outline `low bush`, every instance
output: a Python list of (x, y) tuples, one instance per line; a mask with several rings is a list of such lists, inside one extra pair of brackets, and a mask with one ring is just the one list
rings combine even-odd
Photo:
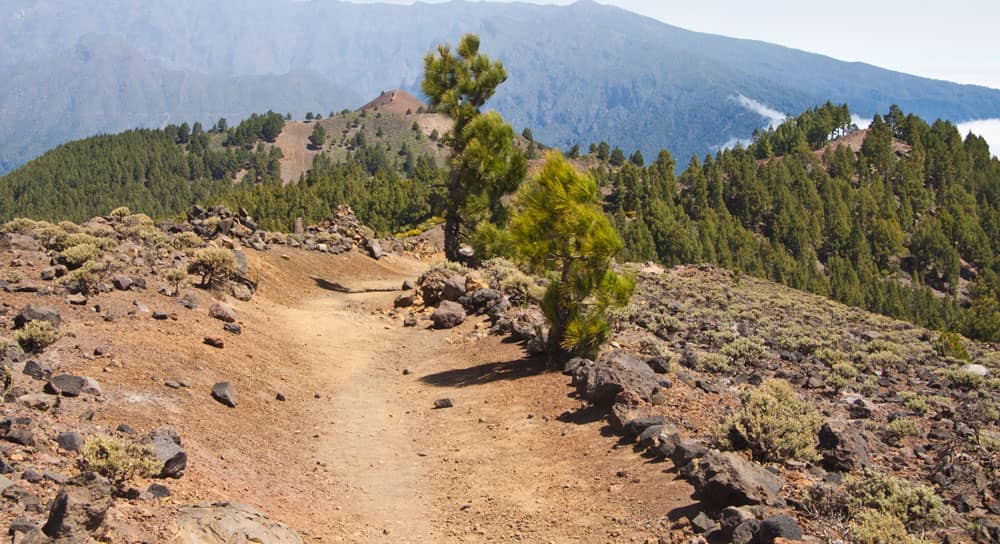
[(915, 483), (867, 468), (863, 473), (848, 476), (844, 481), (848, 504), (852, 514), (856, 515), (867, 509), (897, 518), (910, 532), (923, 530), (939, 526), (946, 521), (949, 512), (942, 500), (931, 487)]
[(150, 446), (120, 439), (115, 437), (98, 435), (89, 438), (84, 444), (81, 450), (83, 464), (86, 469), (97, 473), (120, 485), (137, 476), (144, 477), (149, 477), (154, 475), (162, 468), (155, 458)]
[(60, 259), (69, 269), (76, 269), (82, 267), (87, 263), (98, 258), (101, 253), (99, 248), (92, 244), (85, 243), (65, 248), (60, 254)]
[(949, 357), (962, 360), (969, 360), (970, 356), (962, 341), (961, 337), (958, 333), (950, 332), (942, 332), (937, 339), (934, 344), (935, 351), (942, 357)]
[(187, 250), (204, 247), (205, 243), (203, 239), (195, 233), (190, 231), (186, 231), (175, 234), (171, 237), (170, 242), (171, 246), (179, 250)]
[(218, 285), (229, 279), (236, 271), (236, 259), (232, 251), (220, 248), (206, 248), (196, 252), (188, 267), (188, 273), (201, 276), (201, 284), (205, 286)]
[(913, 418), (903, 417), (899, 417), (889, 422), (884, 429), (884, 438), (887, 443), (891, 445), (896, 445), (902, 439), (906, 437), (917, 436), (920, 430), (917, 420)]
[(28, 322), (20, 329), (14, 332), (14, 339), (18, 342), (22, 349), (28, 352), (40, 352), (55, 342), (58, 338), (58, 331), (52, 324), (47, 321), (41, 321), (33, 320)]
[(917, 544), (907, 532), (905, 525), (895, 516), (872, 509), (867, 509), (860, 512), (853, 517), (848, 526), (852, 542), (859, 544)]
[(741, 395), (742, 406), (738, 411), (727, 418), (723, 424), (723, 431), (730, 446), (736, 449), (749, 449), (756, 460), (761, 461), (814, 460), (817, 456), (816, 448), (817, 434), (822, 422), (821, 416), (813, 405), (798, 398), (789, 383), (783, 380), (772, 379), (755, 388), (745, 390)]
[(736, 338), (721, 348), (720, 352), (731, 360), (734, 364), (745, 366), (759, 366), (763, 360), (767, 357), (768, 352), (764, 345), (756, 340), (741, 336)]

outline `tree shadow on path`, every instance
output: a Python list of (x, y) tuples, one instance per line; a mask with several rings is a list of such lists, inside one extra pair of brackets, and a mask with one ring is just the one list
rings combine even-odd
[(512, 361), (486, 363), (462, 369), (454, 369), (427, 375), (420, 378), (422, 382), (439, 387), (464, 387), (476, 385), (480, 385), (503, 380), (516, 380), (556, 370), (549, 368), (547, 358), (543, 356), (534, 356)]

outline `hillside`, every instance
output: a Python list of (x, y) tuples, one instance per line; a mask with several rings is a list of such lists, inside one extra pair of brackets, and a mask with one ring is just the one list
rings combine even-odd
[[(86, 104), (52, 99), (33, 108), (18, 108), (12, 98), (33, 94), (41, 81), (15, 76), (28, 68), (65, 88), (74, 88), (74, 80), (55, 77), (70, 71), (61, 64), (81, 37), (94, 33), (116, 35), (123, 45), (164, 68), (219, 77), (266, 76), (278, 79), (305, 71), (324, 80), (304, 76), (292, 85), (256, 87), (245, 80), (239, 89), (254, 89), (254, 110), (291, 111), (297, 119), (308, 112), (360, 106), (362, 97), (374, 96), (384, 90), (402, 88), (416, 94), (422, 74), (422, 56), (439, 43), (454, 43), (466, 31), (482, 35), (484, 51), (505, 61), (510, 77), (490, 104), (518, 129), (530, 127), (538, 140), (561, 148), (603, 140), (651, 156), (664, 147), (683, 160), (710, 152), (771, 122), (759, 113), (761, 106), (792, 114), (827, 100), (850, 103), (856, 114), (868, 118), (895, 103), (923, 117), (959, 121), (1000, 117), (1000, 91), (930, 80), (763, 43), (691, 32), (588, 0), (560, 7), (515, 3), (458, 2), (402, 5), (278, 1), (146, 2), (141, 9), (110, 0), (82, 4), (68, 0), (17, 0), (7, 8), (14, 16), (0, 18), (0, 34), (9, 37), (0, 47), (0, 111), (20, 111), (18, 122), (6, 125), (0, 133), (0, 159), (10, 168), (63, 141), (132, 125), (159, 126), (165, 112), (173, 119), (200, 119), (202, 113), (236, 114), (235, 109), (216, 106), (209, 91), (162, 107), (116, 98), (117, 90), (142, 77), (125, 70), (94, 80), (92, 94), (109, 98), (113, 105), (87, 126), (73, 122), (95, 111)], [(62, 129), (52, 133), (33, 128), (51, 122)], [(19, 142), (33, 141), (29, 150)]]
[(230, 76), (169, 69), (141, 55), (117, 39), (90, 34), (68, 49), (43, 58), (32, 59), (3, 69), (0, 87), (0, 137), (5, 143), (0, 146), (0, 174), (22, 164), (59, 144), (97, 134), (110, 134), (137, 127), (159, 128), (172, 123), (199, 122), (209, 127), (222, 117), (237, 123), (252, 113), (273, 109), (283, 112), (304, 109), (330, 111), (357, 104), (360, 95), (331, 83), (315, 72), (301, 71), (279, 75)]
[[(0, 241), (0, 276), (6, 304), (0, 318), (1, 360), (11, 370), (5, 406), (1, 520), (19, 539), (58, 527), (80, 542), (92, 537), (127, 544), (191, 539), (210, 544), (232, 542), (232, 525), (191, 505), (205, 500), (232, 516), (234, 499), (267, 513), (242, 516), (241, 527), (268, 542), (363, 542), (574, 541), (687, 542), (701, 535), (726, 542), (736, 535), (857, 539), (873, 513), (904, 543), (915, 533), (933, 542), (995, 541), (998, 533), (995, 398), (1000, 355), (992, 346), (938, 334), (774, 284), (707, 266), (665, 268), (631, 265), (640, 285), (630, 306), (616, 316), (613, 342), (596, 361), (573, 361), (561, 375), (530, 354), (540, 315), (521, 283), (499, 269), (434, 268), (395, 247), (374, 259), (368, 232), (345, 208), (331, 221), (289, 236), (248, 228), (253, 219), (219, 208), (191, 210), (190, 219), (153, 226), (149, 219), (122, 209), (79, 225), (17, 222), (4, 225)], [(813, 410), (797, 419), (770, 420), (788, 434), (778, 449), (805, 435), (803, 460), (767, 459), (720, 430), (720, 424), (750, 405), (742, 399), (777, 377)], [(152, 446), (154, 468), (113, 485), (78, 475), (100, 458), (78, 450), (94, 439)], [(247, 265), (231, 280), (203, 289), (194, 275), (174, 286), (166, 274), (199, 258), (198, 250), (229, 246)], [(446, 296), (435, 277), (463, 286), (462, 305), (464, 322), (448, 329), (435, 326), (433, 298)], [(24, 355), (12, 338), (25, 338), (19, 316), (52, 323), (58, 335)], [(96, 239), (104, 248), (72, 272), (50, 266), (49, 250), (65, 256)], [(60, 492), (74, 497), (66, 516), (51, 501)], [(494, 294), (520, 302), (515, 305), (477, 306)], [(231, 394), (211, 393), (226, 381)], [(99, 278), (82, 285), (80, 271)]]

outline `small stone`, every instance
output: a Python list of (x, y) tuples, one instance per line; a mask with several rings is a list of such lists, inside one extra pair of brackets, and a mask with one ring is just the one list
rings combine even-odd
[(85, 295), (78, 293), (67, 296), (66, 301), (71, 305), (82, 306), (88, 304), (88, 299)]
[(408, 368), (405, 368), (402, 370), (402, 374), (405, 375), (409, 375), (413, 372)]
[(283, 401), (282, 402), (286, 400), (286, 398), (284, 394), (280, 392), (277, 392), (275, 396), (275, 400), (279, 401)]
[(153, 311), (152, 316), (154, 319), (159, 320), (165, 320), (169, 318), (169, 314), (165, 312), (161, 311)]
[(52, 374), (53, 370), (49, 365), (32, 360), (29, 360), (22, 371), (25, 374), (37, 380), (46, 379)]
[(204, 343), (210, 346), (218, 348), (224, 348), (225, 343), (223, 339), (219, 337), (213, 337), (209, 336), (204, 338)]
[(158, 499), (161, 498), (165, 498), (171, 496), (170, 490), (165, 486), (161, 484), (155, 483), (150, 485), (146, 492), (150, 497)]
[(115, 289), (124, 291), (130, 289), (133, 284), (133, 280), (131, 278), (124, 276), (116, 276), (112, 278), (112, 282), (115, 288)]
[(224, 330), (230, 333), (237, 335), (241, 335), (242, 329), (240, 325), (235, 323), (225, 323), (223, 326)]
[(452, 399), (448, 398), (442, 398), (434, 401), (434, 408), (437, 409), (450, 408), (454, 406)]
[(237, 404), (235, 395), (235, 391), (230, 382), (221, 382), (214, 385), (211, 391), (212, 397), (224, 405), (235, 408)]
[(409, 317), (405, 318), (403, 323), (404, 327), (413, 327), (417, 326), (418, 322), (416, 318), (411, 316)]

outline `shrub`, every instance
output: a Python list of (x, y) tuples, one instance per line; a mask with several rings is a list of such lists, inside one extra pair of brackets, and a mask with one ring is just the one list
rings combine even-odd
[(841, 361), (833, 364), (830, 371), (827, 376), (827, 381), (830, 386), (839, 391), (845, 387), (857, 376), (858, 372), (854, 365), (846, 361)]
[(26, 352), (40, 352), (55, 342), (58, 338), (58, 332), (54, 326), (47, 321), (32, 320), (28, 322), (20, 329), (14, 332), (14, 338)]
[(734, 363), (745, 366), (757, 366), (759, 362), (767, 356), (767, 351), (763, 344), (757, 341), (742, 336), (736, 338), (721, 348), (721, 353), (728, 358)]
[(731, 358), (718, 353), (700, 353), (697, 358), (697, 369), (702, 371), (714, 373), (729, 373), (733, 371), (734, 367), (731, 362)]
[(174, 293), (175, 297), (179, 291), (180, 283), (186, 279), (188, 275), (184, 270), (178, 269), (170, 269), (166, 274), (164, 278), (174, 286)]
[(490, 287), (508, 296), (512, 303), (516, 305), (524, 305), (541, 300), (545, 290), (543, 286), (539, 285), (535, 278), (525, 273), (512, 261), (502, 258), (494, 258), (483, 262), (479, 270)]
[(171, 245), (176, 249), (181, 250), (185, 250), (203, 247), (205, 243), (200, 236), (193, 232), (189, 231), (186, 231), (175, 234), (170, 241)]
[(130, 227), (139, 226), (153, 226), (154, 224), (153, 220), (148, 215), (140, 213), (130, 214), (122, 218), (123, 224)]
[(27, 218), (16, 218), (0, 226), (0, 232), (7, 233), (16, 233), (23, 234), (34, 230), (37, 226), (36, 222)]
[(811, 404), (798, 398), (789, 383), (783, 380), (771, 379), (756, 388), (745, 390), (741, 395), (742, 406), (739, 411), (727, 418), (723, 425), (723, 429), (732, 447), (739, 449), (749, 449), (757, 461), (813, 460), (817, 455), (815, 448), (817, 434), (822, 422), (820, 415)]
[(93, 261), (90, 261), (78, 269), (71, 272), (63, 279), (63, 283), (70, 292), (75, 293), (80, 293), (86, 295), (97, 292), (105, 269)]
[(919, 435), (919, 424), (915, 419), (906, 417), (900, 417), (891, 421), (885, 426), (884, 433), (885, 441), (891, 445), (897, 444), (902, 438)]
[(948, 510), (941, 499), (931, 487), (915, 483), (867, 468), (863, 473), (848, 476), (844, 482), (849, 507), (854, 514), (867, 509), (897, 518), (911, 531), (917, 531), (941, 525), (947, 518)]
[(85, 243), (66, 248), (60, 254), (60, 259), (68, 268), (73, 269), (80, 268), (88, 262), (98, 258), (100, 255), (100, 251), (98, 247), (92, 244)]
[(113, 209), (109, 214), (109, 216), (118, 219), (122, 219), (132, 214), (131, 210), (127, 207), (124, 206)]
[(81, 450), (83, 462), (86, 469), (98, 473), (119, 485), (131, 480), (134, 476), (149, 477), (154, 475), (162, 468), (153, 455), (151, 446), (123, 440), (112, 436), (93, 436), (86, 441)]
[(935, 350), (941, 357), (949, 357), (962, 360), (969, 360), (970, 357), (965, 347), (959, 334), (952, 332), (942, 332), (939, 336), (934, 345)]
[(20, 282), (23, 279), (21, 274), (15, 270), (10, 270), (5, 274), (4, 279), (6, 282), (15, 284)]
[(193, 259), (188, 266), (188, 273), (201, 276), (201, 284), (204, 286), (217, 285), (229, 279), (236, 272), (236, 262), (235, 255), (229, 250), (218, 248), (206, 248), (196, 252)]
[(58, 227), (65, 232), (70, 234), (83, 232), (83, 228), (73, 222), (64, 220), (57, 223)]
[(950, 387), (960, 389), (966, 391), (972, 391), (980, 389), (985, 381), (984, 377), (974, 373), (967, 371), (963, 368), (951, 368), (947, 369), (941, 369), (936, 372), (949, 383)]
[(905, 407), (915, 413), (922, 415), (928, 411), (929, 407), (927, 399), (923, 396), (917, 393), (909, 391), (904, 391), (899, 393)]
[(851, 537), (851, 541), (857, 544), (909, 544), (913, 542), (902, 521), (890, 514), (870, 509), (866, 509), (855, 515), (848, 525)]

